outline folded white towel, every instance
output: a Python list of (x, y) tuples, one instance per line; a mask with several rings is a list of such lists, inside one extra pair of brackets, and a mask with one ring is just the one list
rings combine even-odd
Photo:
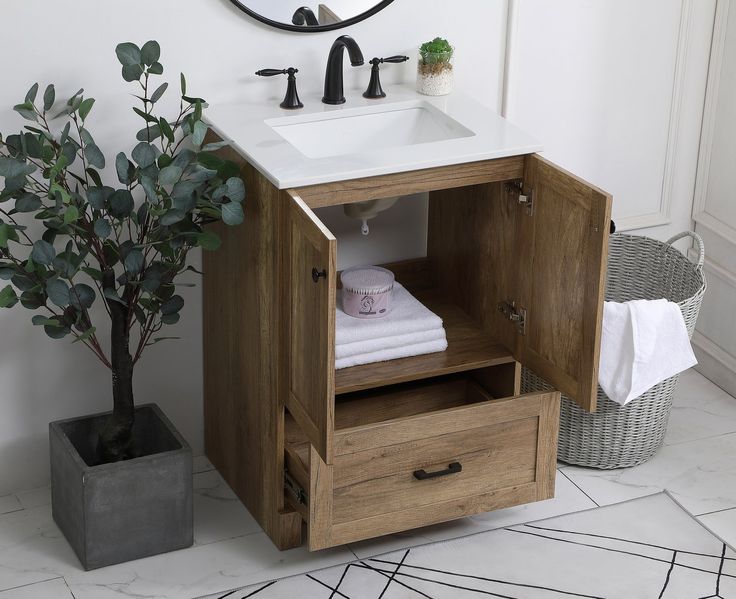
[(690, 342), (682, 314), (676, 303), (662, 300), (637, 300), (623, 303), (605, 302), (604, 308), (599, 375), (599, 385), (610, 399), (623, 405), (642, 394), (660, 382), (697, 364)]
[(442, 339), (445, 339), (445, 329), (441, 327), (431, 330), (392, 336), (336, 345), (336, 350), (335, 357), (338, 360), (352, 356), (386, 350), (408, 345), (414, 345)]
[(411, 345), (407, 345), (366, 353), (350, 356), (341, 359), (337, 359), (335, 363), (335, 368), (340, 369), (365, 364), (439, 352), (446, 350), (448, 345), (445, 335), (440, 339)]
[(339, 305), (336, 312), (335, 338), (337, 346), (345, 344), (389, 337), (433, 330), (442, 328), (442, 319), (427, 308), (412, 296), (402, 285), (396, 282), (392, 293), (390, 314), (380, 318), (370, 319), (360, 319), (348, 316)]

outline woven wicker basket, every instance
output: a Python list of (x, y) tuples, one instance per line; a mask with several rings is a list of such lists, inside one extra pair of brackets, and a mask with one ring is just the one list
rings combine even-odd
[[(609, 399), (599, 386), (596, 413), (588, 413), (563, 394), (562, 396), (558, 459), (567, 463), (604, 469), (634, 466), (649, 460), (662, 445), (672, 405), (672, 396), (678, 380), (677, 375), (658, 384), (623, 407)], [(639, 299), (667, 299), (678, 304), (682, 312), (689, 335), (692, 336), (706, 286), (703, 273), (704, 247), (700, 236), (692, 232), (683, 232), (664, 243), (647, 237), (618, 234), (610, 236), (605, 300), (621, 302)], [(699, 253), (697, 263), (693, 264), (671, 244), (687, 235), (694, 239)], [(522, 389), (528, 391), (551, 388), (546, 382), (525, 368), (522, 375)]]

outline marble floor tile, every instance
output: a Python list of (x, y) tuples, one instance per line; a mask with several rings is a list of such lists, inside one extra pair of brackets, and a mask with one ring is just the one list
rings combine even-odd
[(195, 544), (202, 545), (258, 532), (262, 530), (250, 513), (225, 482), (217, 471), (211, 470), (194, 474), (194, 534)]
[(0, 496), (0, 514), (4, 514), (12, 512), (19, 510), (23, 508), (15, 494), (10, 494), (8, 495)]
[(575, 484), (600, 505), (607, 505), (667, 490), (693, 515), (736, 507), (736, 434), (728, 434), (663, 447), (654, 458), (640, 466), (627, 469), (608, 470), (574, 467), (566, 467), (563, 471)]
[(51, 487), (44, 487), (15, 493), (21, 505), (25, 509), (31, 509), (33, 508), (51, 504)]
[(193, 473), (197, 473), (209, 471), (214, 470), (214, 466), (210, 463), (206, 456), (202, 455), (193, 457)]
[(489, 512), (454, 521), (348, 545), (358, 558), (365, 558), (400, 549), (464, 536), (520, 523), (533, 521), (594, 508), (597, 505), (560, 472), (558, 470), (556, 478), (556, 495), (554, 499)]
[(263, 532), (153, 557), (88, 572), (77, 570), (66, 573), (65, 578), (76, 599), (128, 599), (132, 597), (154, 597), (158, 599), (187, 599), (226, 592), (233, 589), (342, 564), (355, 559), (353, 554), (344, 547), (311, 553), (304, 547), (282, 552), (278, 550)]
[(736, 509), (729, 509), (698, 516), (698, 520), (712, 532), (733, 548), (736, 548)]
[(0, 591), (0, 599), (74, 599), (73, 595), (62, 578), (56, 578), (54, 579), (3, 591)]
[(673, 406), (664, 443), (670, 445), (736, 432), (736, 400), (731, 396), (694, 370), (685, 371), (680, 377), (673, 400)]

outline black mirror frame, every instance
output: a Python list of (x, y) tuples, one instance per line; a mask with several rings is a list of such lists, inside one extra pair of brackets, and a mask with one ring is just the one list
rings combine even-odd
[(230, 0), (236, 7), (258, 21), (279, 29), (303, 33), (314, 33), (335, 30), (352, 25), (368, 18), (383, 9), (395, 0), (382, 0), (374, 7), (354, 17), (335, 23), (323, 25), (305, 27), (287, 23), (278, 22), (263, 16), (249, 8), (240, 0)]

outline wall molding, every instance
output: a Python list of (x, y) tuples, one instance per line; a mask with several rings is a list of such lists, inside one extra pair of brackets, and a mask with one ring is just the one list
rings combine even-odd
[(695, 221), (705, 225), (718, 234), (728, 239), (736, 240), (736, 230), (712, 218), (706, 211), (707, 193), (711, 159), (721, 75), (724, 56), (730, 0), (716, 0), (716, 9), (714, 18), (713, 33), (707, 79), (698, 161), (692, 216)]
[[(665, 157), (659, 204), (657, 211), (616, 218), (617, 230), (626, 231), (667, 225), (671, 223), (672, 198), (679, 167), (678, 163), (681, 123), (684, 117), (683, 110), (683, 98), (687, 90), (688, 61), (691, 48), (692, 34), (695, 22), (695, 8), (697, 0), (681, 0), (680, 17), (672, 85), (672, 100), (670, 106), (669, 120), (664, 152)], [(518, 40), (519, 14), (519, 0), (507, 0), (504, 67), (501, 97), (501, 116), (508, 117), (509, 105), (513, 98), (513, 74), (515, 49)]]

